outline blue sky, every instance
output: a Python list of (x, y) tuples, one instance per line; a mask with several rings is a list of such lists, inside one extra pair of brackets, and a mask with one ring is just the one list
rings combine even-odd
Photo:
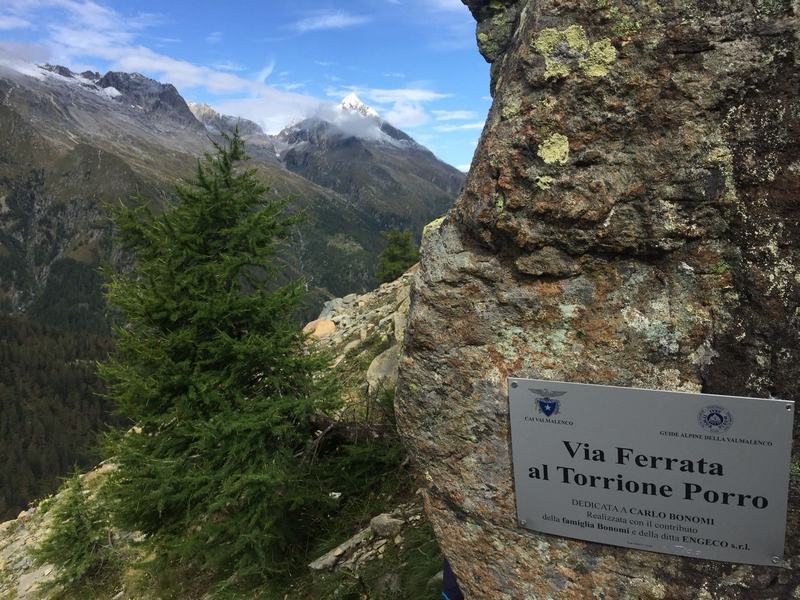
[(20, 56), (31, 61), (60, 63), (73, 69), (137, 71), (176, 86), (186, 99), (205, 102), (224, 112), (251, 118), (273, 133), (290, 120), (315, 112), (323, 102), (336, 102), (351, 91), (380, 112), (382, 116), (430, 148), (444, 160), (463, 169), (468, 166), (488, 110), (488, 66), (474, 47), (474, 21), (460, 0), (272, 0), (262, 1), (160, 0), (3, 0), (0, 4), (0, 54)]

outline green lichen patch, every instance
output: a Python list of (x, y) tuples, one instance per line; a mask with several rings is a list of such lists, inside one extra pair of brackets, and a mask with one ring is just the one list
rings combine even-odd
[(568, 76), (571, 71), (571, 64), (584, 59), (589, 47), (589, 43), (583, 28), (577, 25), (573, 25), (561, 30), (550, 28), (546, 28), (541, 31), (534, 42), (534, 48), (545, 58), (545, 79), (556, 79)]
[(516, 116), (520, 113), (521, 109), (521, 101), (519, 97), (511, 96), (505, 100), (501, 111), (503, 119), (510, 119)]
[(535, 185), (541, 190), (549, 190), (555, 180), (554, 178), (550, 176), (545, 175), (537, 177), (535, 181)]
[(582, 26), (572, 25), (564, 29), (546, 28), (540, 31), (533, 43), (535, 50), (545, 58), (545, 70), (544, 75), (546, 79), (557, 79), (566, 77), (578, 68), (591, 77), (601, 77), (608, 74), (610, 66), (616, 61), (617, 52), (611, 41), (607, 37), (591, 44)]
[(435, 219), (429, 223), (423, 228), (423, 232), (422, 237), (424, 238), (432, 233), (440, 227), (443, 222), (445, 217), (440, 217)]
[(569, 141), (567, 137), (557, 133), (552, 135), (540, 144), (538, 149), (537, 154), (546, 164), (565, 164), (569, 156)]
[(641, 22), (626, 14), (611, 0), (596, 0), (596, 7), (604, 12), (606, 17), (611, 21), (611, 30), (616, 37), (626, 38), (637, 32), (641, 29)]
[(581, 65), (586, 74), (593, 77), (603, 77), (609, 74), (609, 67), (615, 63), (617, 56), (617, 51), (609, 39), (605, 38), (592, 44), (589, 50), (589, 54), (588, 59)]

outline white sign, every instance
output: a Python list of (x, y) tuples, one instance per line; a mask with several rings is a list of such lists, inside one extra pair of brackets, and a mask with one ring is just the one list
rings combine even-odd
[(787, 401), (686, 393), (510, 378), (509, 389), (512, 454), (519, 525), (543, 533), (632, 548), (716, 560), (754, 564), (781, 564), (784, 547), (794, 403)]

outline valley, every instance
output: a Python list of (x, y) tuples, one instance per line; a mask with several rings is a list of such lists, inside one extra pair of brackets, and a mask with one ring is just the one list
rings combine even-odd
[[(6, 319), (0, 341), (8, 344), (17, 329), (34, 329), (52, 347), (70, 340), (98, 339), (96, 350), (76, 350), (69, 360), (92, 361), (105, 357), (115, 316), (104, 305), (100, 268), (128, 269), (130, 260), (118, 246), (107, 215), (110, 205), (137, 203), (156, 212), (169, 205), (176, 183), (193, 172), (198, 159), (237, 126), (244, 138), (252, 167), (274, 197), (289, 198), (289, 210), (305, 216), (278, 255), (283, 278), (302, 278), (308, 292), (299, 320), (311, 320), (327, 299), (373, 288), (376, 259), (384, 243), (381, 233), (388, 229), (410, 230), (417, 240), (425, 224), (448, 210), (465, 177), (352, 96), (321, 114), (287, 126), (278, 135), (267, 135), (255, 122), (220, 114), (207, 105), (186, 102), (175, 87), (132, 72), (74, 72), (62, 66), (0, 61), (0, 149), (0, 313)], [(24, 431), (24, 408), (34, 401), (41, 411), (61, 411), (59, 419), (44, 419), (42, 434), (60, 449), (57, 460), (42, 459), (38, 450), (16, 451), (4, 473), (24, 472), (27, 484), (0, 505), (1, 518), (13, 517), (29, 501), (52, 491), (58, 480), (74, 464), (89, 467), (96, 434), (111, 417), (93, 378), (81, 391), (80, 409), (64, 405), (59, 394), (33, 396), (29, 388), (17, 385), (16, 378), (32, 375), (41, 367), (25, 362), (23, 353), (7, 353), (2, 384), (8, 392), (0, 414), (14, 431)], [(49, 369), (65, 369), (63, 353), (49, 353)], [(61, 442), (69, 436), (82, 442)]]

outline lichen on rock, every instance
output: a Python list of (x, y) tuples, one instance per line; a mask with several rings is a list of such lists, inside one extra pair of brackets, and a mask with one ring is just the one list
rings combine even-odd
[(551, 135), (540, 144), (537, 151), (537, 155), (547, 164), (565, 164), (569, 156), (569, 141), (567, 137), (562, 134), (557, 133)]
[(566, 77), (576, 69), (580, 69), (591, 77), (601, 77), (608, 74), (610, 65), (614, 64), (617, 58), (617, 52), (611, 41), (607, 38), (591, 43), (584, 29), (578, 25), (571, 25), (563, 29), (546, 28), (540, 31), (533, 42), (534, 48), (544, 57), (545, 63), (544, 75), (546, 79), (556, 79)]
[[(428, 483), (426, 510), (468, 598), (637, 599), (641, 598), (732, 600), (794, 597), (800, 585), (800, 478), (791, 477), (785, 569), (734, 565), (611, 547), (538, 534), (517, 527), (509, 450), (506, 377), (526, 376), (563, 381), (800, 400), (800, 99), (800, 4), (796, 1), (685, 2), (652, 0), (516, 0), (501, 7), (516, 18), (484, 55), (492, 62), (493, 104), (463, 191), (447, 218), (426, 237), (414, 286), (396, 399), (398, 427)], [(491, 0), (466, 0), (482, 32), (493, 31)], [(800, 464), (797, 441), (792, 460)]]

